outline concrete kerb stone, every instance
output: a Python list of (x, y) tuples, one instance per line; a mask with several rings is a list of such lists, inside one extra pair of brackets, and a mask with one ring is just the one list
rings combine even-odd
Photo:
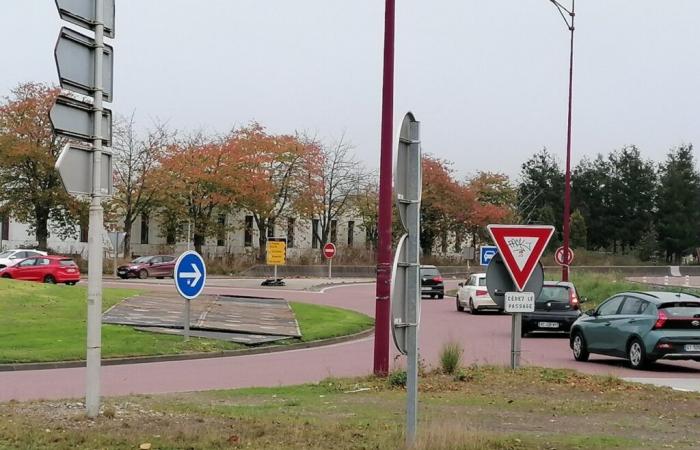
[[(122, 358), (108, 358), (102, 359), (102, 366), (136, 364), (204, 359), (254, 355), (320, 347), (366, 338), (374, 334), (374, 327), (355, 334), (307, 342), (301, 342), (292, 344), (263, 346), (254, 348), (216, 352), (145, 356)], [(0, 372), (56, 369), (85, 367), (86, 361), (81, 360), (77, 361), (66, 361), (30, 363), (0, 364)]]

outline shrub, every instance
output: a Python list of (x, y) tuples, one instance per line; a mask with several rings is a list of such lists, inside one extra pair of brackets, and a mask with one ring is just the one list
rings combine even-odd
[(442, 346), (440, 357), (441, 368), (444, 373), (453, 375), (460, 368), (463, 351), (461, 344), (455, 341), (451, 341)]
[(389, 374), (388, 381), (389, 385), (395, 388), (399, 387), (401, 388), (405, 388), (407, 381), (407, 374), (405, 370), (395, 370)]

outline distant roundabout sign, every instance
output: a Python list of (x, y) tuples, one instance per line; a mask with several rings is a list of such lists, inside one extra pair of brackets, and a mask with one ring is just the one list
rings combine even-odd
[(555, 261), (558, 265), (565, 266), (569, 266), (573, 263), (575, 255), (572, 249), (568, 247), (568, 252), (565, 252), (565, 248), (562, 246), (557, 249), (555, 253)]

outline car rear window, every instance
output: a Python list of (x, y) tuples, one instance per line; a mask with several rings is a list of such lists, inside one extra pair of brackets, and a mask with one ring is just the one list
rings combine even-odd
[(59, 261), (59, 264), (62, 266), (76, 266), (76, 264), (73, 260), (69, 259), (63, 259)]
[(569, 303), (569, 298), (568, 287), (562, 286), (544, 286), (539, 297), (538, 297), (536, 301), (537, 303), (556, 302), (564, 302)]
[(479, 278), (478, 281), (478, 286), (482, 287), (487, 286), (486, 278), (485, 277), (483, 278)]
[(700, 317), (700, 302), (689, 302), (680, 302), (666, 303), (659, 306), (659, 309), (663, 309), (666, 313), (668, 315), (672, 317)]
[(421, 272), (421, 276), (438, 276), (440, 275), (439, 271), (435, 268), (421, 268), (420, 271)]

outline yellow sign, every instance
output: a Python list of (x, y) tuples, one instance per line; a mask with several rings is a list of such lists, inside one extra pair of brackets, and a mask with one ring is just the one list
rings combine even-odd
[(267, 241), (267, 265), (286, 265), (286, 242), (282, 241)]

